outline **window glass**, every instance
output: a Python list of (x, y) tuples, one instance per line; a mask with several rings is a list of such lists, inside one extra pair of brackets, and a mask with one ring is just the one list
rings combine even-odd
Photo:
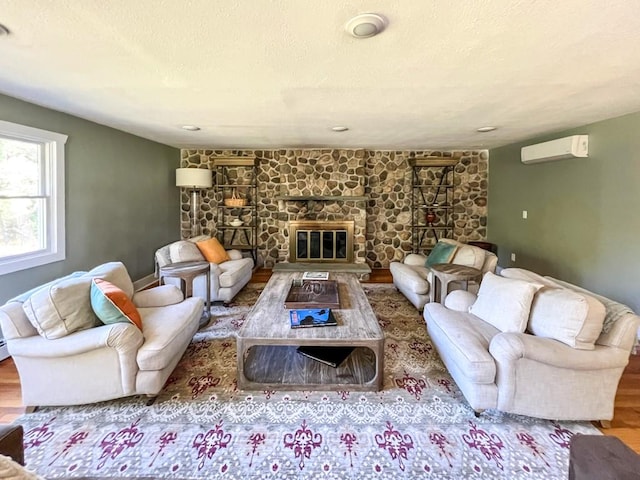
[(65, 254), (64, 203), (64, 146), (67, 136), (7, 122), (0, 121), (0, 274), (16, 271), (64, 259)]

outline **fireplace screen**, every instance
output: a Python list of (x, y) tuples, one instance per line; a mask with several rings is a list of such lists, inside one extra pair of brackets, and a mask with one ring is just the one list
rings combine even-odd
[(344, 262), (351, 263), (353, 256), (353, 222), (347, 221), (326, 221), (322, 222), (312, 221), (291, 221), (290, 226), (290, 262)]

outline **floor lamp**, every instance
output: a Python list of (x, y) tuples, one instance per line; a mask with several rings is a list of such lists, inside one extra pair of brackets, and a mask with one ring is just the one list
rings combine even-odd
[(199, 227), (197, 215), (199, 204), (198, 194), (201, 189), (212, 188), (212, 173), (210, 169), (188, 168), (178, 168), (176, 171), (176, 186), (179, 187), (190, 189), (192, 194), (191, 205), (192, 214), (191, 217), (191, 237), (199, 235)]

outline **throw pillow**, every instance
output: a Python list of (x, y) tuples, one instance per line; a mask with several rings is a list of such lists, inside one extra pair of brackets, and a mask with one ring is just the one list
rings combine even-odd
[(142, 321), (139, 313), (136, 307), (123, 290), (108, 281), (96, 278), (92, 280), (91, 289), (91, 305), (95, 313), (102, 323), (106, 324), (110, 324), (122, 322), (130, 322), (142, 330)]
[(195, 243), (188, 241), (178, 241), (170, 244), (170, 253), (171, 263), (191, 261), (204, 261), (205, 259)]
[(224, 248), (216, 238), (212, 238), (207, 240), (195, 243), (197, 247), (208, 262), (213, 263), (219, 264), (224, 262), (230, 260), (230, 258), (228, 254)]
[(536, 296), (532, 304), (528, 328), (531, 333), (537, 336), (555, 339), (576, 349), (593, 350), (594, 344), (601, 332), (605, 315), (605, 307), (601, 302), (592, 297), (561, 288), (544, 288)]
[(443, 242), (437, 242), (427, 258), (425, 264), (426, 268), (436, 264), (445, 263), (449, 263), (455, 254), (458, 247), (459, 246)]
[(31, 295), (23, 304), (23, 309), (30, 322), (42, 337), (48, 339), (55, 339), (63, 337), (77, 331), (87, 329), (100, 324), (91, 308), (90, 297), (91, 278), (85, 276), (77, 278), (68, 278), (40, 289)]
[(473, 314), (503, 332), (524, 332), (528, 321), (531, 305), (535, 294), (543, 285), (520, 280), (504, 278), (489, 272), (484, 275), (478, 293), (478, 297), (474, 304), (469, 308), (469, 312)]

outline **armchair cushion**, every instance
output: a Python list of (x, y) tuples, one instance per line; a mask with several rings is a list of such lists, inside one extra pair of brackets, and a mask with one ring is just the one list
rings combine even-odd
[(218, 267), (221, 271), (219, 278), (219, 284), (221, 288), (230, 288), (235, 286), (239, 283), (241, 279), (248, 275), (250, 276), (253, 268), (253, 260), (250, 258), (243, 258), (238, 260), (230, 260), (218, 265)]
[(214, 237), (207, 240), (201, 241), (196, 243), (197, 248), (198, 248), (206, 260), (211, 263), (215, 263), (219, 264), (231, 260), (228, 254), (218, 240)]
[(182, 292), (176, 285), (163, 285), (135, 293), (132, 299), (135, 306), (139, 308), (159, 307), (176, 304), (181, 302), (185, 299)]
[(35, 292), (23, 303), (23, 309), (29, 320), (41, 336), (50, 340), (60, 338), (80, 330), (91, 328), (99, 324), (99, 321), (92, 309), (90, 299), (91, 277), (80, 277), (66, 279)]
[(483, 277), (476, 301), (468, 311), (503, 332), (524, 332), (526, 327), (533, 298), (542, 285), (520, 280), (503, 278), (488, 271)]
[(190, 261), (204, 261), (205, 259), (195, 243), (183, 240), (175, 242), (170, 245), (170, 255), (171, 263), (174, 263)]
[(426, 260), (425, 266), (428, 267), (437, 264), (445, 263), (449, 263), (455, 254), (457, 249), (457, 245), (438, 241), (428, 256)]
[(120, 289), (111, 283), (101, 279), (93, 279), (91, 284), (90, 299), (92, 308), (102, 323), (109, 324), (123, 322), (130, 322), (142, 330), (142, 321), (139, 313), (136, 307), (126, 294)]
[(125, 266), (122, 262), (108, 262), (95, 267), (85, 274), (86, 277), (93, 278), (99, 278), (107, 281), (119, 288), (131, 299), (135, 289), (133, 283)]

